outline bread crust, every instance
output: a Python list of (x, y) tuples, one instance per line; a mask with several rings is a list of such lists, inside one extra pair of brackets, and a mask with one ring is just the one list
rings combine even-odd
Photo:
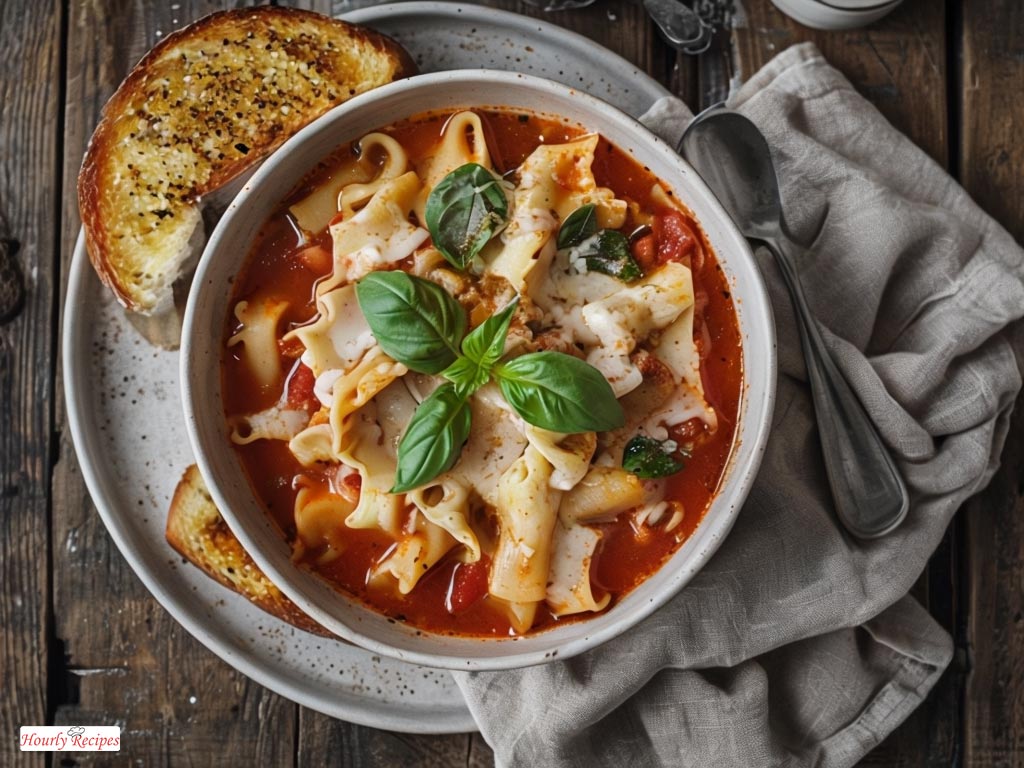
[(168, 513), (165, 536), (171, 547), (215, 581), (243, 596), (262, 610), (305, 631), (325, 637), (336, 637), (307, 615), (276, 587), (256, 565), (229, 528), (210, 497), (197, 466), (192, 464), (184, 473), (176, 488)]
[[(147, 81), (158, 64), (164, 62), (166, 56), (185, 44), (205, 40), (215, 43), (225, 31), (259, 26), (273, 29), (275, 25), (286, 29), (292, 24), (310, 24), (324, 37), (335, 36), (340, 43), (370, 47), (392, 62), (393, 72), (387, 82), (415, 74), (417, 67), (407, 52), (394, 40), (377, 32), (309, 11), (285, 7), (262, 6), (213, 13), (169, 35), (150, 50), (131, 71), (103, 108), (100, 121), (88, 145), (78, 179), (79, 206), (88, 254), (99, 277), (128, 309), (148, 313), (153, 307), (145, 306), (118, 259), (119, 255), (103, 212), (104, 174), (119, 161), (111, 155), (117, 151), (115, 122), (122, 118), (137, 100), (145, 97)], [(194, 186), (182, 204), (197, 205), (201, 197), (219, 188), (265, 157), (299, 129), (334, 106), (343, 102), (355, 93), (344, 93), (337, 99), (312, 113), (297, 115), (268, 142), (251, 148), (245, 156), (215, 164), (209, 179)], [(326, 51), (319, 63), (330, 64)]]

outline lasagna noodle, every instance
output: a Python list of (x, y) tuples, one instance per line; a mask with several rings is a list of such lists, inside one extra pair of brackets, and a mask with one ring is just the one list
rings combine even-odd
[(367, 351), (376, 345), (376, 341), (359, 305), (354, 285), (345, 285), (318, 296), (316, 302), (319, 313), (315, 321), (289, 332), (284, 339), (298, 339), (305, 347), (301, 360), (318, 378), (330, 369), (345, 372), (351, 370)]
[(453, 540), (465, 545), (470, 554), (468, 562), (475, 562), (479, 560), (481, 552), (478, 540), (467, 520), (471, 487), (450, 475), (438, 478), (419, 488), (408, 493), (407, 498), (431, 524), (447, 532)]
[(239, 301), (233, 311), (242, 328), (228, 339), (227, 346), (231, 348), (241, 343), (243, 361), (250, 374), (262, 388), (270, 387), (279, 381), (281, 374), (280, 356), (277, 341), (277, 328), (284, 312), (288, 306), (287, 302), (271, 299), (256, 299), (249, 301)]
[(402, 435), (413, 416), (418, 404), (407, 386), (408, 377), (396, 378), (396, 379), (378, 393), (373, 400), (376, 406), (378, 423), (381, 427), (384, 447), (391, 456), (397, 460), (397, 450)]
[(499, 481), (497, 513), (500, 528), (489, 579), (489, 590), (491, 594), (514, 603), (530, 603), (544, 600), (550, 565), (552, 534), (557, 517), (561, 492), (549, 486), (553, 467), (534, 447), (528, 446), (522, 457), (516, 460)]
[(601, 372), (608, 380), (617, 397), (621, 397), (639, 386), (643, 378), (641, 372), (629, 359), (638, 342), (644, 339), (653, 331), (665, 328), (675, 321), (693, 302), (692, 278), (689, 268), (676, 262), (669, 262), (636, 283), (622, 288), (617, 292), (603, 299), (586, 304), (581, 311), (582, 318), (600, 342), (600, 346), (589, 351), (587, 361)]
[(606, 594), (599, 600), (595, 598), (592, 590), (590, 573), (595, 550), (601, 539), (599, 532), (582, 525), (566, 526), (560, 522), (555, 525), (550, 580), (547, 589), (545, 599), (552, 613), (559, 617), (578, 613), (604, 610), (610, 601), (610, 594)]
[(594, 203), (599, 228), (619, 229), (624, 225), (627, 208), (626, 201), (617, 199), (611, 189), (597, 186), (592, 167), (599, 139), (598, 134), (589, 134), (578, 139), (560, 144), (542, 145), (535, 149), (520, 168), (520, 188), (525, 192), (525, 211), (547, 210), (555, 212), (560, 222), (579, 207)]
[(645, 499), (645, 489), (640, 480), (634, 475), (616, 466), (593, 466), (579, 483), (563, 496), (559, 514), (560, 519), (565, 526), (581, 523), (606, 522), (613, 520), (618, 514), (643, 504)]
[(322, 423), (307, 427), (295, 435), (289, 442), (289, 450), (303, 467), (311, 467), (320, 462), (332, 462), (337, 461), (338, 457), (333, 449), (333, 432), (329, 423)]
[(677, 380), (687, 385), (703, 397), (703, 389), (700, 373), (700, 357), (694, 341), (693, 325), (694, 319), (694, 307), (692, 303), (679, 317), (664, 330), (657, 344), (653, 348), (658, 358), (670, 368)]
[(345, 442), (337, 453), (342, 462), (359, 473), (361, 480), (359, 500), (355, 508), (344, 521), (347, 526), (353, 528), (379, 528), (397, 538), (399, 533), (402, 508), (402, 496), (389, 493), (394, 480), (396, 464), (382, 444), (382, 433), (376, 422), (375, 408), (371, 404), (352, 415), (345, 431)]
[(596, 433), (592, 432), (568, 435), (545, 430), (525, 423), (524, 432), (528, 441), (553, 467), (550, 483), (553, 488), (568, 491), (581, 481), (587, 473), (597, 444)]
[(499, 609), (509, 623), (513, 631), (517, 634), (524, 634), (530, 630), (534, 622), (539, 602), (511, 602), (491, 595), (488, 602)]
[(347, 217), (351, 216), (355, 208), (364, 202), (387, 181), (406, 173), (408, 169), (408, 158), (400, 144), (392, 138), (382, 133), (370, 133), (357, 144), (358, 156), (339, 166), (330, 177), (304, 198), (290, 207), (289, 212), (297, 225), (303, 232), (315, 236), (327, 229), (331, 222), (340, 211)]
[(420, 222), (425, 222), (425, 206), (430, 191), (451, 172), (468, 163), (475, 163), (493, 172), (492, 164), (481, 119), (478, 115), (470, 111), (464, 111), (452, 115), (446, 122), (442, 130), (441, 141), (434, 154), (423, 162), (420, 169), (424, 183), (424, 187), (419, 196), (416, 207), (417, 216)]
[(717, 415), (705, 399), (700, 372), (700, 356), (693, 339), (693, 325), (694, 307), (690, 305), (662, 334), (654, 349), (657, 356), (671, 371), (679, 386), (666, 406), (654, 408), (652, 415), (644, 422), (648, 431), (655, 429), (661, 434), (660, 424), (668, 427), (678, 425), (691, 418), (700, 418), (713, 432), (717, 427)]
[(366, 165), (372, 165), (376, 160), (376, 156), (383, 152), (383, 157), (377, 174), (372, 180), (364, 183), (354, 182), (343, 185), (337, 197), (337, 209), (343, 214), (343, 218), (350, 218), (356, 210), (362, 207), (381, 189), (389, 182), (407, 173), (409, 169), (409, 160), (404, 148), (393, 138), (383, 133), (375, 132), (365, 136), (359, 143), (360, 162)]
[(532, 270), (539, 269), (537, 256), (567, 216), (581, 206), (592, 203), (596, 206), (598, 222), (601, 227), (616, 229), (624, 224), (627, 207), (624, 201), (616, 199), (610, 189), (597, 187), (591, 168), (599, 137), (594, 134), (567, 143), (541, 146), (534, 150), (519, 169), (520, 181), (512, 196), (512, 219), (505, 231), (485, 248), (484, 257), (489, 272), (504, 277), (521, 293), (527, 292), (527, 282)]
[(389, 576), (397, 582), (399, 592), (404, 595), (410, 593), (421, 578), (457, 544), (456, 540), (451, 537), (445, 529), (432, 523), (418, 515), (414, 532), (403, 536), (397, 543), (394, 549), (377, 567), (374, 572), (374, 577)]
[(235, 444), (244, 445), (261, 439), (282, 440), (289, 441), (305, 429), (310, 419), (309, 413), (304, 410), (284, 408), (280, 403), (265, 410), (249, 415), (229, 417), (228, 422), (231, 429), (230, 438)]
[(353, 282), (374, 270), (390, 267), (410, 255), (430, 237), (426, 230), (411, 223), (409, 217), (421, 188), (419, 177), (410, 171), (382, 185), (363, 208), (354, 215), (329, 227), (333, 243), (333, 270), (330, 277), (317, 285), (318, 296), (342, 285)]
[(499, 482), (506, 471), (522, 454), (528, 442), (506, 411), (507, 407), (493, 385), (487, 385), (471, 397), (470, 405), (473, 428), (459, 460), (453, 468), (420, 488), (409, 493), (408, 498), (430, 521), (446, 529), (452, 536), (466, 547), (466, 562), (477, 562), (481, 554), (481, 545), (475, 532), (468, 522), (471, 510), (471, 499), (474, 492), (488, 505), (497, 507)]
[(301, 560), (306, 549), (325, 549), (317, 559), (317, 564), (325, 564), (337, 558), (345, 548), (344, 519), (354, 510), (354, 504), (343, 496), (327, 492), (320, 488), (301, 487), (297, 493), (294, 506), (294, 517), (298, 539), (294, 559)]
[(476, 392), (470, 400), (471, 416), (473, 427), (458, 463), (447, 473), (465, 485), (473, 487), (485, 503), (493, 507), (498, 505), (498, 489), (501, 478), (517, 459), (521, 457), (528, 442), (521, 429), (522, 422), (503, 399), (496, 385), (489, 383)]
[(348, 417), (364, 406), (379, 392), (408, 371), (407, 367), (396, 362), (386, 355), (378, 346), (374, 346), (352, 370), (336, 379), (331, 390), (332, 403), (330, 409), (329, 422), (333, 431), (333, 444), (335, 452), (339, 452), (344, 441)]

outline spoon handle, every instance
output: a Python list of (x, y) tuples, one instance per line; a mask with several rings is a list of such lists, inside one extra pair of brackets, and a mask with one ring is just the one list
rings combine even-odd
[(783, 245), (791, 252), (800, 249), (783, 236), (775, 240), (761, 240), (773, 253), (788, 287), (796, 311), (828, 478), (833, 494), (836, 512), (843, 525), (858, 538), (867, 539), (879, 537), (893, 530), (906, 516), (909, 506), (907, 489), (887, 449), (860, 401), (833, 360), (821, 337), (817, 324), (808, 307), (794, 266)]

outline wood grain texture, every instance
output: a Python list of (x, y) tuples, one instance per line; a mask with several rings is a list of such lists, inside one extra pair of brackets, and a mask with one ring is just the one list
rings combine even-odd
[[(1024, 395), (1018, 401), (1000, 471), (987, 490), (966, 505), (967, 554), (970, 669), (964, 702), (965, 765), (983, 768), (1020, 765), (1024, 758), (1024, 520)], [(1024, 142), (1020, 139), (1024, 117), (1024, 7), (1012, 0), (994, 0), (982, 3), (970, 0), (962, 4), (961, 140), (959, 169), (961, 181), (971, 196), (1019, 241), (1024, 241)]]
[(0, 46), (4, 61), (0, 74), (0, 215), (10, 229), (8, 235), (19, 244), (15, 254), (26, 278), (26, 300), (21, 314), (0, 329), (0, 628), (0, 764), (43, 765), (42, 755), (19, 755), (17, 737), (21, 725), (45, 724), (50, 704), (47, 688), (51, 623), (49, 543), (48, 537), (50, 456), (53, 448), (52, 425), (55, 285), (59, 165), (62, 8), (54, 3), (4, 3), (0, 5)]
[[(963, 513), (968, 521), (969, 615), (970, 666), (964, 703), (965, 765), (978, 768), (991, 768), (1020, 765), (1024, 759), (1024, 586), (1024, 449), (1019, 438), (1011, 441), (1002, 458), (1002, 467), (988, 488), (967, 504)], [(1024, 400), (1019, 398), (1010, 434), (1024, 435)]]
[[(52, 531), (55, 553), (54, 585), (55, 641), (64, 661), (51, 685), (59, 698), (53, 720), (58, 724), (120, 724), (124, 745), (120, 757), (146, 765), (292, 765), (298, 707), (254, 683), (217, 658), (183, 630), (155, 601), (131, 570), (111, 540), (90, 501), (74, 457), (62, 398), (55, 412), (60, 452), (53, 478), (54, 513)], [(62, 297), (79, 225), (75, 189), (78, 167), (101, 108), (126, 73), (160, 37), (208, 13), (234, 4), (209, 0), (163, 4), (113, 0), (71, 3), (68, 34), (62, 234)], [(79, 765), (107, 764), (105, 757), (87, 753), (74, 756)]]
[(850, 79), (860, 93), (868, 99), (895, 125), (943, 166), (948, 166), (947, 86), (944, 0), (907, 0), (883, 21), (861, 29), (839, 32), (824, 32), (803, 27), (782, 14), (767, 0), (745, 0), (746, 22), (744, 27), (736, 30), (738, 69), (743, 79), (747, 79), (761, 65), (777, 53), (798, 42), (813, 41), (830, 62)]
[(980, 206), (1006, 227), (1018, 242), (1024, 242), (1024, 144), (1021, 133), (1024, 117), (1021, 95), (1024, 90), (1024, 5), (1013, 0), (966, 0), (962, 7), (962, 71), (959, 79), (962, 90), (962, 114), (960, 180)]
[(326, 754), (345, 768), (388, 768), (392, 766), (408, 766), (412, 768), (447, 768), (458, 766), (469, 768), (490, 768), (493, 764), (493, 755), (478, 735), (464, 734), (430, 736), (395, 733), (356, 725), (333, 719), (306, 708), (300, 708), (297, 768), (316, 768), (323, 765)]

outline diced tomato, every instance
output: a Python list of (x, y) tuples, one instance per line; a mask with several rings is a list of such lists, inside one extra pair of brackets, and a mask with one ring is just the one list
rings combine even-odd
[(315, 378), (311, 369), (300, 362), (293, 370), (287, 382), (287, 401), (289, 406), (294, 409), (312, 409), (319, 406), (314, 394)]
[(706, 432), (706, 424), (702, 419), (695, 417), (676, 425), (672, 426), (668, 431), (670, 438), (681, 444), (687, 443), (691, 443)]
[(482, 559), (475, 563), (457, 565), (452, 576), (447, 597), (445, 602), (445, 606), (449, 613), (456, 615), (466, 611), (484, 597), (488, 592), (488, 563)]
[(661, 264), (671, 261), (680, 262), (695, 252), (698, 242), (682, 213), (674, 210), (667, 210), (655, 216), (652, 227), (657, 244), (657, 261)]
[(320, 275), (326, 274), (331, 270), (333, 262), (333, 255), (322, 245), (316, 244), (307, 247), (299, 251), (296, 256), (305, 267), (315, 274)]
[(649, 271), (658, 264), (657, 259), (657, 243), (654, 234), (650, 233), (634, 240), (631, 246), (632, 255), (634, 259), (645, 273)]

